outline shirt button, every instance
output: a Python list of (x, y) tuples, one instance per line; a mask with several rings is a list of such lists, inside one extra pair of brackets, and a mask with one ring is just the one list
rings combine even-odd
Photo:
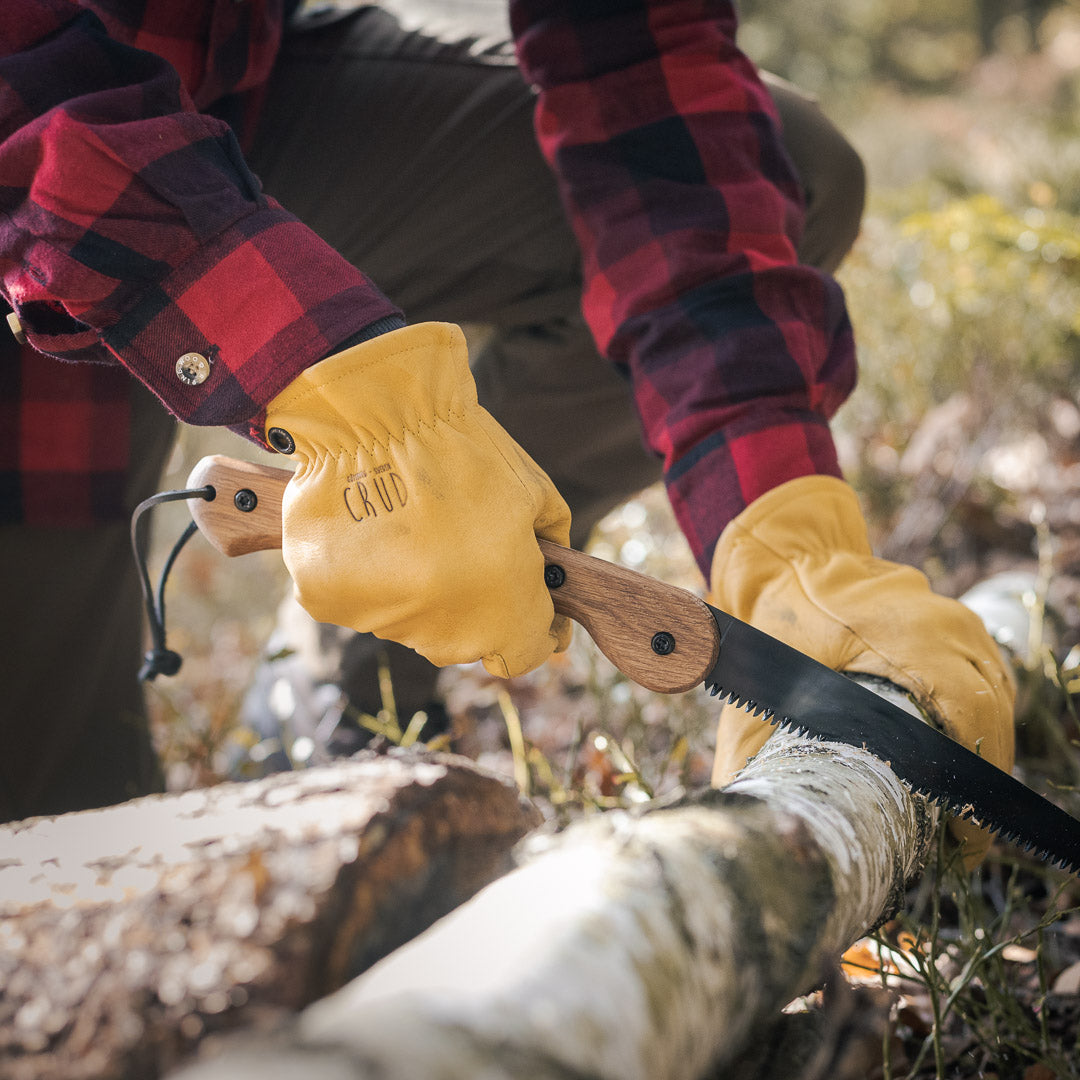
[(21, 345), (28, 345), (28, 340), (18, 316), (15, 312), (10, 312), (7, 316), (7, 322), (12, 334), (17, 342)]
[(179, 379), (188, 386), (196, 386), (202, 384), (210, 375), (210, 364), (206, 357), (196, 352), (189, 352), (184, 354), (177, 360), (175, 370)]

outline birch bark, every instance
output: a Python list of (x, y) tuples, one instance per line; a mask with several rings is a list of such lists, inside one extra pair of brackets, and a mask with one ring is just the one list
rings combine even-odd
[(612, 811), (552, 837), (528, 840), (523, 864), (337, 993), (308, 1008), (275, 1046), (239, 1049), (183, 1073), (184, 1080), (273, 1080), (278, 1077), (472, 1080), (598, 1078), (617, 1080), (696, 1080), (736, 1058), (790, 1000), (821, 982), (844, 948), (896, 909), (906, 883), (922, 868), (938, 821), (934, 807), (907, 791), (881, 761), (860, 750), (779, 733), (729, 788), (686, 805), (640, 814)]
[(229, 1030), (271, 1030), (351, 978), (512, 867), (511, 849), (542, 817), (509, 783), (453, 756), (395, 753), (186, 793), (146, 797), (118, 806), (20, 822), (0, 827), (0, 1080), (151, 1080), (190, 1056), (197, 1042)]

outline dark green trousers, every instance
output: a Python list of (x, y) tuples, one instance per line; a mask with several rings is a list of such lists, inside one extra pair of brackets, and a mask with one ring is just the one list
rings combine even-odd
[[(0, 821), (110, 804), (161, 788), (162, 776), (150, 739), (142, 688), (136, 677), (144, 649), (141, 594), (130, 547), (128, 522), (121, 520), (93, 528), (0, 527), (0, 732)], [(156, 489), (176, 427), (148, 391), (131, 380), (130, 461), (124, 502), (132, 508)]]

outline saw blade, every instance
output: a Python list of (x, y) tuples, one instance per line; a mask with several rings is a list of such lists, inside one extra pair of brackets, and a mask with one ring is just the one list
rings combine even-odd
[(1080, 873), (1080, 822), (1006, 773), (931, 726), (858, 683), (726, 613), (709, 606), (720, 632), (719, 658), (705, 679), (705, 687), (764, 720), (817, 739), (861, 747), (885, 762), (911, 790), (936, 802), (950, 815), (971, 820), (1072, 873)]

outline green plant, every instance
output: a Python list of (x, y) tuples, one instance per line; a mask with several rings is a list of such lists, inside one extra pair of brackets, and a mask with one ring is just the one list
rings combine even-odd
[(860, 386), (840, 418), (841, 429), (860, 439), (875, 437), (901, 455), (929, 410), (959, 393), (971, 396), (983, 418), (992, 413), (999, 434), (1037, 424), (1040, 410), (1056, 395), (1069, 395), (1080, 372), (1080, 216), (1033, 206), (1013, 210), (985, 194), (955, 198), (925, 187), (880, 200), (841, 276), (860, 347)]
[[(882, 973), (883, 982), (911, 995), (913, 986), (928, 1006), (931, 1022), (920, 1026), (899, 1012), (898, 1028), (911, 1053), (903, 1074), (909, 1077), (986, 1075), (1021, 1076), (1026, 1066), (1042, 1065), (1060, 1080), (1079, 1077), (1077, 1032), (1066, 1023), (1057, 1024), (1050, 992), (1048, 933), (1069, 923), (1080, 913), (1080, 897), (1075, 880), (1051, 873), (1019, 857), (998, 854), (976, 875), (965, 875), (943, 834), (936, 861), (895, 922), (874, 937), (881, 952), (900, 959), (891, 974)], [(892, 1059), (892, 1031), (885, 1038), (885, 1077), (896, 1076)], [(1045, 893), (1036, 906), (1035, 898), (1042, 889)], [(907, 937), (901, 952), (897, 941)]]

